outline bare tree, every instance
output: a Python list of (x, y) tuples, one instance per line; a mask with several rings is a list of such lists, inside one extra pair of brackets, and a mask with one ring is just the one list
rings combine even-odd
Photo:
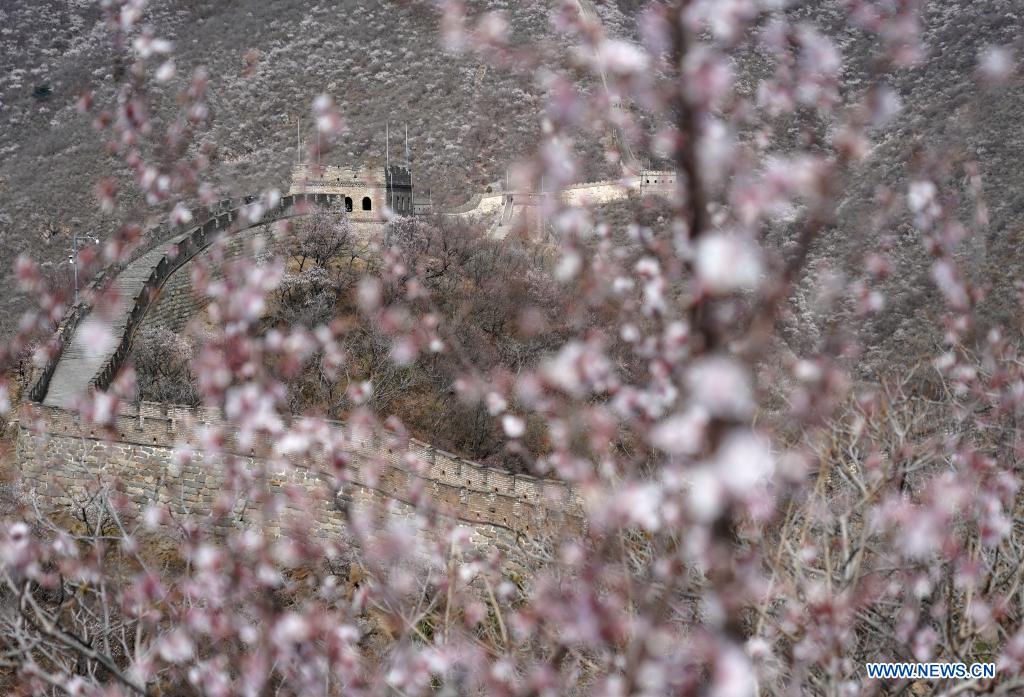
[(138, 334), (132, 349), (132, 360), (136, 368), (139, 399), (187, 405), (198, 405), (199, 399), (192, 363), (195, 358), (195, 349), (191, 340), (165, 327), (144, 328)]
[(299, 272), (303, 271), (307, 260), (311, 260), (318, 266), (328, 268), (331, 262), (348, 254), (356, 245), (350, 223), (345, 213), (329, 209), (319, 209), (312, 214), (302, 219), (296, 226), (295, 239), (296, 243), (293, 254), (299, 261)]

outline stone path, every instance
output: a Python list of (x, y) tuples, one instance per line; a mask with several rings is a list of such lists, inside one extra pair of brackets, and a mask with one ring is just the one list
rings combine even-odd
[(504, 201), (488, 232), (488, 236), (497, 239), (504, 239), (507, 235), (511, 226), (514, 209), (513, 198), (509, 195)]
[(97, 332), (83, 331), (96, 311), (92, 311), (81, 320), (69, 344), (63, 351), (50, 382), (43, 404), (48, 406), (69, 407), (80, 397), (87, 394), (90, 382), (103, 367), (117, 348), (136, 298), (149, 278), (153, 269), (174, 245), (186, 237), (186, 233), (156, 247), (130, 264), (114, 279), (113, 284), (117, 291), (117, 309), (100, 307), (103, 316), (111, 318), (107, 326), (113, 339), (104, 346), (91, 345), (100, 339)]
[[(78, 324), (69, 342), (58, 359), (42, 402), (46, 406), (73, 407), (77, 401), (88, 393), (90, 385), (117, 350), (124, 335), (137, 298), (160, 262), (171, 249), (194, 233), (197, 228), (193, 228), (155, 247), (127, 265), (113, 281), (117, 306), (93, 308)], [(292, 202), (300, 197), (308, 202), (318, 198), (329, 203), (337, 197), (329, 196), (318, 196), (284, 197), (288, 202), (270, 210), (264, 210), (244, 225), (242, 229), (268, 224), (281, 219), (295, 216), (291, 209)], [(240, 207), (225, 210), (224, 202), (218, 205), (219, 211), (211, 220), (224, 220), (224, 225), (233, 225), (243, 209), (258, 197), (246, 197)], [(90, 323), (100, 324), (99, 331), (91, 331)]]

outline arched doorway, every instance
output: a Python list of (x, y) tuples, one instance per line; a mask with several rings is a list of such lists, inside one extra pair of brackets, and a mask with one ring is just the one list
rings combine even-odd
[(363, 197), (362, 202), (362, 211), (369, 211), (372, 209), (372, 205), (371, 198), (367, 196), (368, 197)]
[(353, 198), (346, 196), (344, 200), (345, 208), (346, 212), (352, 212), (353, 208)]

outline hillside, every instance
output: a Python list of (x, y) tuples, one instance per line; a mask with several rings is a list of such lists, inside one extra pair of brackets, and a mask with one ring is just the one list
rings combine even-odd
[[(2, 0), (0, 13), (0, 338), (0, 482), (0, 694), (173, 695), (604, 697), (745, 697), (1024, 694), (1024, 381), (1021, 133), (1015, 123), (1024, 98), (1024, 0), (146, 0)], [(108, 241), (79, 256), (93, 285), (71, 306), (69, 244), (79, 233)], [(405, 158), (437, 208), (414, 205)]]
[[(295, 156), (295, 118), (300, 115), (309, 134), (311, 99), (325, 91), (337, 100), (349, 129), (330, 160), (378, 165), (384, 156), (384, 125), (389, 119), (397, 133), (407, 124), (417, 186), (430, 189), (436, 202), (457, 204), (488, 183), (502, 178), (507, 164), (529, 153), (538, 135), (544, 94), (532, 79), (447, 53), (440, 44), (436, 9), (426, 2), (297, 4), (290, 0), (239, 0), (235, 2), (153, 2), (147, 9), (149, 22), (174, 41), (179, 76), (167, 86), (166, 105), (193, 68), (207, 67), (216, 125), (204, 140), (216, 144), (211, 175), (228, 195), (285, 183)], [(879, 144), (849, 184), (838, 225), (815, 246), (813, 268), (859, 273), (864, 253), (889, 237), (896, 269), (888, 282), (888, 310), (864, 328), (876, 356), (916, 354), (931, 347), (927, 312), (914, 312), (933, 296), (921, 246), (915, 236), (871, 227), (876, 187), (906, 188), (905, 163), (918, 146), (958, 143), (960, 161), (979, 160), (991, 219), (984, 244), (975, 244), (977, 278), (997, 283), (985, 310), (993, 316), (1007, 316), (1017, 301), (986, 260), (998, 260), (998, 270), (1019, 270), (1024, 258), (1017, 250), (1018, 214), (1024, 207), (1023, 176), (1015, 165), (1024, 153), (1024, 139), (1012, 118), (1024, 105), (1024, 90), (1019, 74), (998, 91), (986, 90), (975, 76), (978, 56), (986, 46), (1012, 43), (1021, 20), (1019, 3), (1008, 0), (947, 0), (925, 4), (925, 37), (930, 54), (912, 68), (891, 75), (903, 108), (880, 135)], [(0, 60), (0, 229), (0, 268), (7, 271), (22, 251), (55, 262), (65, 258), (71, 226), (105, 237), (116, 224), (99, 216), (93, 198), (94, 183), (113, 166), (87, 120), (73, 106), (82, 88), (95, 89), (97, 105), (110, 99), (118, 78), (97, 9), (89, 2), (11, 0), (0, 12), (5, 49)], [(844, 50), (843, 91), (851, 95), (859, 90), (877, 48), (861, 34), (839, 23), (838, 0), (823, 0), (794, 7), (792, 14), (814, 19), (836, 36)], [(495, 1), (471, 3), (471, 13), (496, 8), (506, 12), (513, 35), (559, 50), (549, 19), (550, 4)], [(640, 2), (597, 2), (593, 4), (609, 32), (632, 35)], [(832, 320), (805, 308), (792, 335), (802, 348)], [(581, 140), (587, 179), (610, 175), (601, 155), (601, 142)], [(22, 302), (6, 272), (0, 282), (5, 304), (4, 326), (10, 327)], [(818, 279), (813, 275), (804, 281), (804, 294), (812, 296)], [(128, 205), (123, 218), (138, 220), (141, 212)], [(740, 73), (758, 74), (756, 59)], [(401, 152), (401, 138), (396, 138), (391, 152)]]
[[(211, 175), (226, 194), (246, 193), (272, 186), (285, 186), (296, 157), (296, 116), (302, 116), (304, 133), (312, 133), (311, 101), (322, 92), (334, 96), (349, 127), (341, 145), (329, 156), (337, 163), (383, 164), (386, 121), (392, 123), (392, 155), (402, 156), (402, 138), (394, 136), (407, 125), (417, 185), (430, 189), (435, 201), (457, 205), (490, 182), (503, 178), (506, 166), (529, 152), (539, 133), (542, 94), (530, 78), (484, 67), (471, 59), (447, 53), (439, 43), (438, 16), (431, 3), (294, 2), (290, 0), (243, 0), (236, 2), (151, 2), (146, 19), (174, 43), (177, 77), (167, 85), (166, 106), (194, 68), (204, 66), (211, 76), (210, 95), (216, 125), (205, 139), (217, 145)], [(15, 0), (0, 7), (0, 33), (5, 49), (0, 56), (0, 228), (0, 268), (7, 272), (20, 252), (51, 260), (63, 259), (71, 225), (103, 237), (115, 226), (98, 215), (93, 194), (97, 179), (110, 174), (113, 164), (87, 119), (75, 111), (75, 102), (84, 88), (94, 89), (98, 107), (108, 104), (117, 83), (107, 36), (96, 7), (90, 2)], [(514, 34), (542, 40), (549, 31), (547, 3), (497, 2), (474, 3), (473, 12), (499, 8), (506, 12)], [(6, 272), (2, 282), (6, 323), (20, 303)], [(630, 24), (616, 8), (607, 5), (600, 10), (608, 27), (624, 27)], [(599, 161), (600, 143), (590, 143), (590, 177), (606, 175)], [(138, 219), (138, 212), (128, 209), (124, 219)]]
[[(945, 0), (924, 3), (923, 36), (928, 53), (914, 66), (892, 74), (889, 80), (903, 107), (877, 135), (877, 145), (852, 176), (839, 209), (838, 224), (817, 243), (810, 268), (841, 270), (855, 278), (863, 274), (863, 256), (884, 249), (894, 268), (880, 288), (886, 296), (886, 310), (861, 326), (867, 351), (861, 367), (865, 377), (888, 371), (934, 350), (941, 339), (939, 316), (940, 296), (929, 274), (928, 255), (907, 214), (897, 217), (898, 224), (877, 229), (872, 222), (880, 207), (875, 196), (883, 188), (905, 193), (913, 173), (959, 184), (964, 224), (976, 234), (962, 245), (975, 284), (991, 287), (981, 312), (983, 320), (1017, 322), (1019, 296), (1009, 279), (1019, 277), (1024, 260), (1020, 247), (1024, 206), (1024, 174), (1017, 164), (1024, 156), (1024, 137), (1014, 116), (1024, 110), (1024, 77), (1018, 69), (999, 87), (987, 87), (978, 70), (980, 56), (991, 46), (1007, 46), (1021, 56), (1020, 27), (1024, 17), (1024, 6), (1012, 0)], [(838, 35), (846, 60), (843, 73), (843, 90), (853, 95), (864, 83), (877, 49), (856, 32), (838, 25), (836, 3), (824, 2), (802, 11)], [(989, 211), (988, 226), (972, 224), (963, 165), (976, 161), (982, 178), (982, 196)], [(850, 321), (845, 317), (814, 317), (812, 331), (797, 342), (803, 349), (825, 324)], [(926, 149), (947, 155), (960, 169), (948, 172), (920, 155)], [(814, 273), (804, 281), (805, 298), (815, 296)]]

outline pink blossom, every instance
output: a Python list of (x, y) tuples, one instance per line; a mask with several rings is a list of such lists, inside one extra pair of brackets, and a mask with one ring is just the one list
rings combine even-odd
[(722, 356), (711, 356), (695, 361), (686, 373), (686, 384), (689, 391), (689, 398), (694, 406), (706, 410), (710, 416), (741, 419), (749, 415), (754, 406), (752, 388), (749, 376), (740, 364), (733, 359)]
[(652, 444), (659, 449), (671, 455), (693, 455), (699, 453), (704, 447), (707, 426), (710, 419), (708, 412), (699, 404), (682, 413), (673, 415), (655, 425), (650, 434), (649, 438)]
[(707, 46), (701, 46), (687, 55), (684, 67), (686, 78), (684, 86), (688, 99), (694, 104), (706, 108), (711, 108), (720, 103), (733, 87), (734, 76), (729, 65), (719, 53)]

